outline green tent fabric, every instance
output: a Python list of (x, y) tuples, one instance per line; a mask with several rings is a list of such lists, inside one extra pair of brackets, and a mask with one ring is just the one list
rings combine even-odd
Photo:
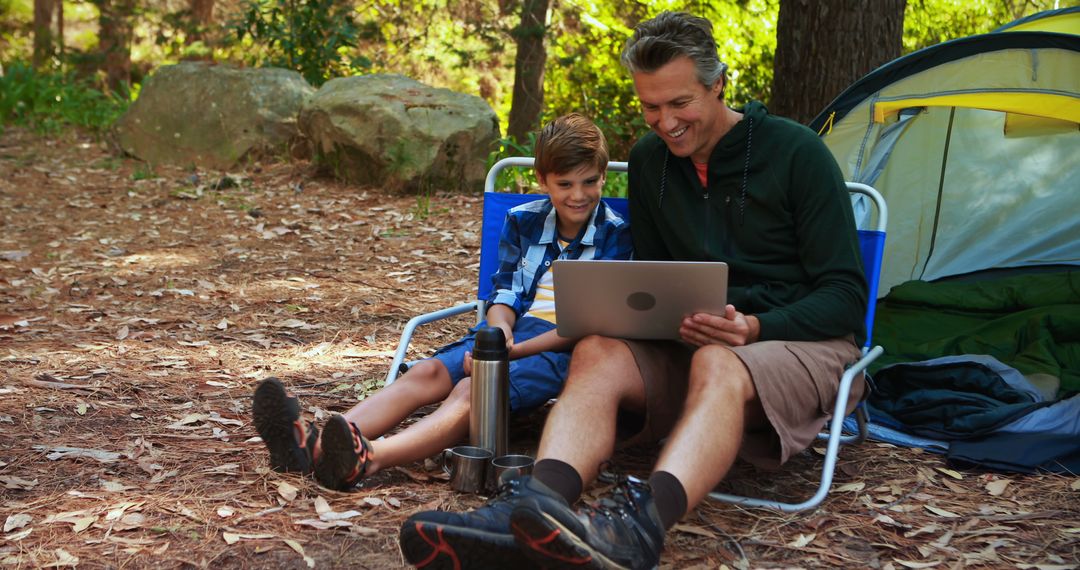
[(896, 287), (878, 303), (875, 330), (875, 341), (888, 348), (886, 352), (875, 364), (873, 371), (890, 364), (922, 360), (957, 354), (987, 354), (1027, 375), (1041, 373), (1059, 378), (1061, 392), (1080, 391), (1080, 270), (1041, 274), (1024, 274), (992, 279), (936, 282), (911, 281)]

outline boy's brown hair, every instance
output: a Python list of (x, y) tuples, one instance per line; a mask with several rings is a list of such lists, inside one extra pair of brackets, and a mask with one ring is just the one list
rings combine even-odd
[(584, 166), (595, 166), (603, 175), (606, 171), (609, 155), (605, 137), (598, 127), (588, 118), (578, 113), (571, 113), (559, 117), (549, 122), (540, 132), (535, 145), (535, 169), (539, 177), (543, 178), (550, 174), (563, 174), (572, 172)]

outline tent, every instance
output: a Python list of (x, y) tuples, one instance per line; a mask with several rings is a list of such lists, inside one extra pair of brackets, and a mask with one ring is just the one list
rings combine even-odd
[(811, 123), (835, 155), (848, 180), (870, 184), (883, 193), (889, 205), (889, 224), (880, 293), (909, 280), (930, 281), (994, 269), (1080, 265), (1080, 6), (1040, 13), (1004, 26), (991, 33), (957, 39), (920, 50), (890, 62), (851, 85)]
[[(871, 184), (883, 194), (890, 210), (874, 334), (886, 351), (872, 370), (877, 388), (871, 393), (872, 437), (929, 448), (936, 444), (980, 463), (1018, 470), (1080, 464), (1080, 6), (1035, 14), (988, 33), (948, 41), (893, 60), (852, 84), (812, 121), (849, 181)], [(959, 422), (968, 427), (984, 419), (978, 431), (954, 432), (942, 442), (904, 440), (912, 435), (942, 434)], [(1017, 462), (1018, 449), (1055, 450), (1053, 454)], [(970, 409), (956, 403), (971, 388), (993, 388), (998, 394), (972, 392)], [(964, 360), (964, 376), (950, 372)], [(934, 366), (928, 373), (913, 366)], [(996, 399), (1005, 392), (1013, 401)]]

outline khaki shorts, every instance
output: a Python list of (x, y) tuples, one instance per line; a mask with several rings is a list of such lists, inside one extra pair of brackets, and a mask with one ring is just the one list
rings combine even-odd
[[(846, 367), (858, 360), (861, 354), (851, 337), (817, 342), (765, 341), (731, 349), (749, 370), (757, 393), (772, 429), (745, 432), (739, 456), (761, 468), (777, 468), (795, 454), (809, 447), (831, 415), (842, 374)], [(632, 352), (645, 384), (646, 408), (644, 417), (623, 412), (619, 419), (619, 430), (625, 444), (659, 441), (669, 434), (682, 413), (694, 348), (678, 342), (624, 340)], [(853, 382), (847, 406), (849, 414), (864, 395), (865, 383), (861, 377)]]

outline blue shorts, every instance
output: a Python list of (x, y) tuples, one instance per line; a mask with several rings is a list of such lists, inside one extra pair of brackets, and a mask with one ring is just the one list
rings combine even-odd
[[(567, 376), (571, 352), (546, 352), (510, 361), (509, 366), (510, 389), (509, 394), (511, 412), (525, 411), (539, 407), (559, 394)], [(473, 350), (475, 332), (486, 325), (486, 321), (482, 321), (463, 338), (438, 350), (432, 357), (442, 363), (449, 371), (453, 386), (466, 377), (463, 367), (464, 354)], [(513, 329), (515, 345), (556, 328), (550, 321), (524, 315), (517, 320)]]

